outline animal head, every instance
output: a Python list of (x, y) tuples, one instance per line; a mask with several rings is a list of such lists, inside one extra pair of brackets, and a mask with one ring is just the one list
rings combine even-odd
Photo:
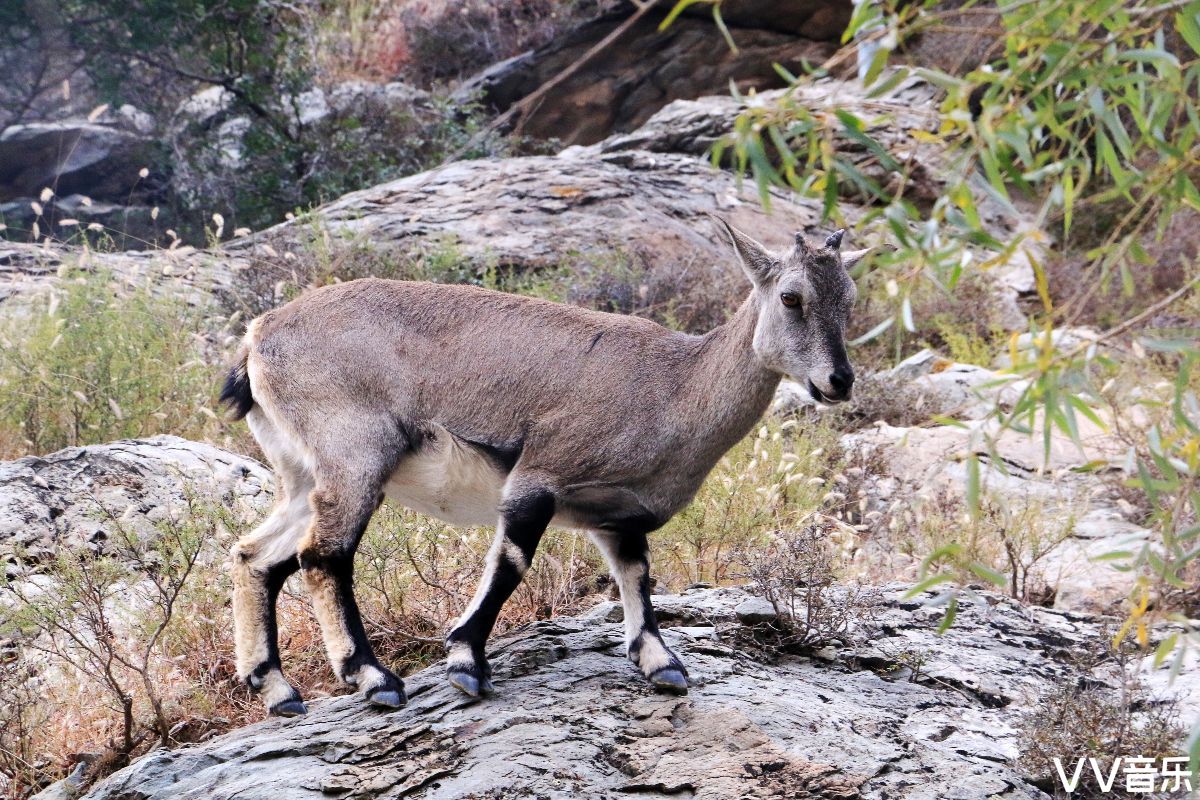
[(745, 271), (754, 286), (753, 293), (758, 310), (758, 318), (753, 340), (755, 354), (769, 369), (788, 375), (805, 384), (815, 400), (826, 402), (841, 402), (849, 399), (855, 375), (847, 357), (844, 335), (857, 294), (856, 287), (848, 272), (870, 249), (840, 252), (844, 230), (835, 231), (821, 246), (813, 246), (799, 233), (795, 234), (793, 247), (784, 254), (773, 253), (752, 238), (721, 220)]

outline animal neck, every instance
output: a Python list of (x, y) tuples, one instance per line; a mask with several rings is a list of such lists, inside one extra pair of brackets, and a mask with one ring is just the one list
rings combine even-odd
[(719, 451), (714, 455), (713, 462), (746, 435), (767, 409), (781, 378), (780, 374), (764, 366), (753, 350), (753, 341), (758, 319), (758, 307), (752, 294), (742, 304), (729, 320), (705, 336), (685, 395), (689, 397), (696, 433), (706, 437), (706, 442)]

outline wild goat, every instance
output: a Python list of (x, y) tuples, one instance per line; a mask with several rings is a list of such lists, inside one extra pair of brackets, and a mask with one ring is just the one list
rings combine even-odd
[(472, 697), (494, 691), (484, 647), (503, 604), (519, 584), (548, 525), (587, 531), (606, 558), (623, 600), (628, 656), (657, 689), (685, 694), (688, 672), (660, 636), (649, 596), (648, 533), (662, 526), (691, 500), (718, 459), (750, 430), (766, 409), (783, 373), (803, 379), (814, 398), (834, 403), (848, 398), (854, 378), (844, 347), (844, 332), (857, 291), (846, 270), (868, 251), (840, 254), (841, 230), (815, 249), (798, 233), (788, 253), (777, 255), (722, 221), (754, 289), (729, 321), (702, 337), (674, 332), (648, 321), (466, 286), (365, 279), (317, 289), (252, 321), (221, 396), (246, 422), (279, 476), (279, 501), (267, 521), (236, 544), (233, 558), (237, 672), (276, 715), (304, 714), (300, 693), (282, 675), (274, 605), (287, 576), (301, 570), (335, 674), (377, 706), (398, 707), (406, 702), (402, 680), (375, 659), (352, 592), (352, 561), (360, 538), (383, 497), (456, 525), (497, 525), (477, 594), (447, 636), (449, 682)]

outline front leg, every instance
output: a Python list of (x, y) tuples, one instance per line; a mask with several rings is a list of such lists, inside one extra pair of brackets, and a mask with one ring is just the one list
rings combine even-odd
[(451, 684), (472, 697), (489, 694), (494, 690), (490, 667), (485, 656), (485, 646), (503, 605), (520, 583), (531, 562), (541, 538), (554, 513), (555, 503), (553, 495), (546, 489), (524, 490), (504, 502), (493, 543), (488, 554), (485, 568), (473, 600), (447, 636), (448, 678)]
[(647, 538), (645, 532), (621, 532), (595, 531), (589, 534), (603, 554), (618, 585), (624, 610), (627, 652), (630, 659), (638, 666), (649, 681), (659, 690), (679, 694), (686, 694), (688, 689), (687, 670), (679, 659), (667, 646), (661, 636), (650, 597), (649, 554)]

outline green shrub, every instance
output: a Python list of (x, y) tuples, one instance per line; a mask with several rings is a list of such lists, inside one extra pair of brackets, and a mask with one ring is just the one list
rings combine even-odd
[(108, 274), (78, 272), (33, 305), (28, 315), (13, 317), (0, 332), (0, 455), (10, 457), (25, 453), (43, 453), (66, 447), (167, 432), (199, 439), (212, 438), (220, 426), (209, 408), (215, 379), (214, 371), (202, 362), (195, 332), (200, 329), (199, 313), (179, 300), (152, 294), (149, 290), (118, 287)]

